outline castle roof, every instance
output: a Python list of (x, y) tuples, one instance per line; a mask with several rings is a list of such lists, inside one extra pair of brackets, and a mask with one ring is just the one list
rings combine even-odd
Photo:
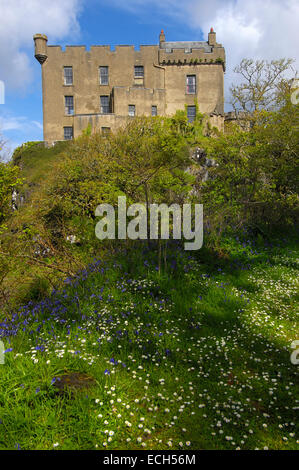
[(160, 48), (165, 50), (170, 51), (174, 49), (183, 49), (187, 50), (191, 52), (193, 48), (194, 49), (204, 49), (204, 53), (205, 52), (209, 53), (212, 52), (212, 46), (209, 45), (208, 42), (204, 41), (177, 41), (173, 42), (165, 42), (161, 43)]

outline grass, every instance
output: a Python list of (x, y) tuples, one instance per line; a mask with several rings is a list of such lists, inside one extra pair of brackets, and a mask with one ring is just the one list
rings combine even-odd
[[(229, 239), (226, 248), (227, 257), (218, 258), (205, 249), (191, 255), (175, 247), (169, 249), (167, 268), (159, 272), (154, 251), (137, 249), (117, 256), (108, 263), (97, 261), (73, 278), (65, 280), (64, 288), (38, 303), (29, 303), (0, 324), (0, 337), (6, 346), (5, 364), (0, 366), (0, 449), (122, 449), (297, 449), (299, 443), (294, 414), (298, 408), (298, 367), (290, 362), (291, 342), (299, 338), (297, 311), (298, 253), (294, 244), (286, 241), (267, 246), (256, 245), (249, 240)], [(56, 392), (55, 381), (72, 372), (81, 372), (95, 378), (95, 386), (83, 392), (62, 394)]]

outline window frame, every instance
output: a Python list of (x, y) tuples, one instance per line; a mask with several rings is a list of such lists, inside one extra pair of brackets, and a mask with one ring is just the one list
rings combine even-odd
[[(63, 72), (64, 86), (73, 86), (74, 82), (73, 70), (73, 66), (64, 66), (63, 68)], [(67, 79), (66, 70), (69, 70), (67, 69), (71, 69), (72, 73), (71, 74), (71, 83), (66, 83)]]
[(101, 129), (101, 134), (105, 136), (110, 135), (111, 133), (111, 127), (106, 126), (102, 126)]
[[(194, 105), (190, 105), (192, 106), (187, 106), (187, 115), (188, 121), (189, 123), (193, 123), (195, 121), (196, 117), (196, 106)], [(191, 115), (189, 114), (189, 110), (191, 110), (191, 107), (193, 111), (194, 109), (194, 116), (193, 114)]]
[[(74, 136), (74, 130), (73, 126), (64, 126), (64, 140), (73, 140)], [(66, 129), (70, 130), (71, 128), (71, 137), (67, 138), (69, 137), (66, 137)]]
[[(109, 66), (99, 66), (99, 79), (100, 85), (105, 86), (109, 85)], [(102, 83), (102, 80), (105, 76), (107, 79), (107, 83)], [(102, 74), (101, 72), (104, 68), (107, 72), (107, 74)]]
[[(188, 74), (190, 75), (186, 75), (186, 94), (196, 94), (197, 92), (197, 78), (195, 74)], [(194, 82), (193, 83), (189, 83), (187, 79), (194, 78)], [(195, 90), (194, 91), (190, 91), (190, 89), (191, 87), (191, 90)], [(192, 88), (193, 87), (195, 88)]]
[[(158, 109), (157, 105), (152, 105), (151, 110), (151, 116), (154, 117), (158, 116)], [(155, 110), (155, 113), (152, 112)]]
[[(135, 65), (134, 68), (134, 78), (137, 79), (142, 79), (140, 78), (144, 79), (144, 66), (142, 65)], [(137, 69), (140, 69), (140, 72), (137, 72)]]
[[(136, 105), (130, 104), (128, 106), (128, 115), (131, 117), (135, 117), (136, 115)], [(130, 111), (130, 108), (133, 108), (134, 109), (134, 113), (133, 115)]]
[[(100, 114), (110, 114), (110, 96), (108, 95), (100, 95)], [(107, 103), (109, 104), (103, 105), (102, 102), (102, 98), (107, 98)]]
[[(64, 95), (64, 101), (65, 111), (65, 115), (69, 116), (73, 116), (74, 114), (74, 96), (72, 95)], [(66, 103), (68, 98), (72, 98), (72, 105)]]

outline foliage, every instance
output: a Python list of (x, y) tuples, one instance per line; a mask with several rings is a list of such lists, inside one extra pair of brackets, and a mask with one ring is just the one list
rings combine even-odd
[(234, 72), (240, 75), (242, 82), (231, 87), (231, 103), (235, 111), (241, 111), (248, 113), (259, 110), (271, 110), (280, 102), (286, 91), (290, 91), (291, 82), (285, 78), (285, 74), (292, 72), (293, 59), (287, 59), (273, 60), (269, 62), (263, 60), (243, 59), (239, 65), (235, 67)]
[(95, 247), (94, 238), (94, 213), (97, 206), (104, 202), (117, 206), (117, 196), (126, 195), (129, 205), (133, 202), (139, 202), (147, 205), (153, 202), (164, 203), (182, 202), (188, 195), (194, 178), (184, 171), (189, 161), (189, 152), (184, 136), (176, 132), (172, 121), (168, 119), (156, 118), (136, 118), (123, 128), (108, 136), (97, 134), (90, 136), (84, 135), (75, 141), (63, 155), (60, 162), (54, 170), (52, 177), (47, 183), (47, 189), (36, 197), (35, 204), (39, 212), (38, 220), (44, 221), (46, 226), (50, 227), (53, 220), (57, 233), (65, 230), (69, 230), (80, 239), (84, 238), (86, 244), (89, 238), (91, 242), (90, 248)]
[(298, 166), (299, 144), (298, 134), (299, 110), (298, 105), (293, 105), (289, 102), (277, 111), (268, 112), (263, 110), (255, 112), (252, 117), (253, 126), (250, 130), (244, 131), (237, 126), (232, 126), (227, 134), (221, 135), (211, 141), (207, 150), (208, 154), (215, 162), (209, 173), (211, 178), (205, 182), (199, 182), (199, 188), (209, 221), (211, 230), (220, 235), (225, 227), (230, 226), (238, 229), (243, 226), (252, 227), (264, 232), (279, 226), (292, 226), (298, 216)]
[(12, 211), (12, 193), (21, 182), (22, 180), (19, 176), (19, 167), (11, 165), (6, 163), (0, 162), (0, 234), (4, 227), (3, 225), (6, 219)]

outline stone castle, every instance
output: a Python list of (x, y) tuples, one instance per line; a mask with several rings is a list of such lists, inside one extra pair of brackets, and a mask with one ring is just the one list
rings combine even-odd
[(224, 89), (225, 51), (222, 45), (216, 42), (216, 34), (211, 27), (207, 41), (189, 41), (167, 42), (163, 31), (161, 31), (158, 45), (141, 45), (139, 50), (129, 45), (117, 45), (113, 51), (110, 46), (91, 46), (89, 51), (85, 46), (66, 46), (64, 51), (59, 45), (48, 45), (48, 37), (40, 33), (34, 36), (35, 48), (35, 56), (42, 68), (43, 109), (44, 141), (48, 146), (58, 141), (77, 138), (89, 124), (94, 131), (110, 132), (136, 116), (172, 115), (178, 110), (187, 108), (187, 113), (190, 123), (195, 118), (197, 103), (200, 112), (207, 114), (212, 125), (223, 131), (224, 123)]

